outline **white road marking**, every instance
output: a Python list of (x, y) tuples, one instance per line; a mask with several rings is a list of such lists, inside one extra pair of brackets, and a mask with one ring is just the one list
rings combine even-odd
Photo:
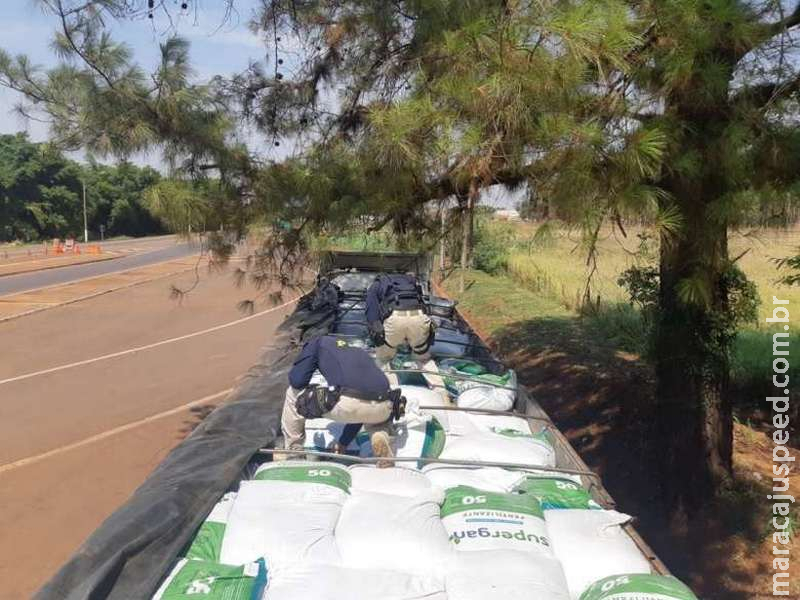
[(230, 388), (168, 410), (103, 432), (78, 441), (42, 453), (0, 465), (0, 474), (23, 467), (72, 450), (85, 446), (143, 425), (178, 413), (196, 406), (210, 402), (230, 393), (234, 388)]
[(214, 332), (243, 323), (288, 306), (297, 301), (298, 297), (284, 303), (243, 318), (195, 332), (124, 350), (100, 356), (24, 374), (0, 380), (0, 385), (11, 383), (65, 370), (143, 351), (184, 340)]

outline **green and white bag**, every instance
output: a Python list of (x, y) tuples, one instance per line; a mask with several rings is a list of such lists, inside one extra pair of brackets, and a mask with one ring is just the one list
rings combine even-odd
[(351, 477), (346, 468), (330, 462), (287, 461), (265, 465), (258, 469), (253, 480), (241, 482), (236, 500), (229, 516), (220, 554), (220, 561), (227, 564), (244, 564), (262, 557), (269, 558), (271, 570), (301, 562), (320, 564), (338, 564), (339, 558), (334, 537), (334, 530), (342, 507), (349, 496)]
[(581, 485), (568, 479), (557, 477), (527, 477), (515, 487), (514, 491), (529, 494), (537, 498), (543, 510), (564, 509), (598, 509), (602, 508)]
[(267, 581), (267, 569), (263, 559), (247, 564), (238, 566), (224, 565), (208, 561), (180, 559), (174, 568), (154, 595), (152, 600), (190, 600), (200, 597), (210, 600), (261, 600)]
[[(285, 462), (263, 464), (256, 472), (253, 481), (274, 482), (281, 482), (291, 484), (307, 484), (314, 487), (327, 486), (319, 489), (322, 492), (328, 492), (331, 487), (349, 494), (351, 483), (351, 475), (345, 467), (330, 462), (302, 461), (283, 461)], [(293, 495), (305, 490), (305, 485), (301, 490), (292, 490), (288, 493)]]
[(524, 494), (507, 494), (490, 492), (465, 486), (460, 486), (446, 490), (444, 503), (441, 510), (442, 521), (452, 543), (457, 551), (508, 550), (539, 553), (549, 556), (553, 555), (541, 508), (537, 500), (532, 496)]
[(580, 597), (580, 600), (698, 600), (692, 591), (675, 577), (643, 574), (628, 574), (611, 576), (597, 581), (587, 588)]
[[(486, 384), (497, 389), (507, 388), (512, 394), (516, 394), (517, 384), (516, 373), (511, 368), (499, 375), (490, 373), (488, 369), (479, 363), (465, 359), (445, 358), (437, 363), (448, 391), (455, 396), (468, 389)], [(452, 375), (448, 377), (448, 373)]]
[(214, 562), (219, 562), (222, 543), (229, 515), (236, 496), (235, 491), (224, 495), (221, 499), (213, 508), (209, 515), (201, 525), (185, 554), (185, 558), (193, 560), (202, 560)]

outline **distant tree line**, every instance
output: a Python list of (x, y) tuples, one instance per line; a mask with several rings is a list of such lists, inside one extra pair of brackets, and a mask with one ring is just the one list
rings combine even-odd
[(106, 236), (140, 236), (165, 232), (163, 222), (152, 214), (145, 202), (146, 190), (163, 180), (158, 171), (149, 167), (140, 167), (124, 161), (114, 165), (106, 165), (91, 161), (87, 164), (82, 164), (68, 158), (50, 143), (32, 143), (24, 133), (0, 136), (0, 242), (42, 240), (57, 237), (83, 237), (83, 208), (82, 185), (86, 185), (87, 218), (90, 237), (99, 238), (100, 227), (104, 225)]

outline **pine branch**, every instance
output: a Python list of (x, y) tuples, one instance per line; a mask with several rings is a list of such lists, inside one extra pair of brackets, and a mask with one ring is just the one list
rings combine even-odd
[(798, 2), (793, 12), (780, 21), (772, 25), (771, 28), (774, 36), (784, 31), (800, 25), (800, 2)]
[(763, 34), (759, 36), (750, 44), (743, 44), (738, 48), (730, 53), (733, 59), (733, 64), (736, 64), (750, 52), (770, 39), (795, 27), (800, 26), (800, 0), (792, 12), (784, 18), (778, 21), (764, 25)]
[(762, 109), (766, 108), (778, 100), (787, 99), (792, 95), (800, 91), (800, 73), (795, 78), (785, 82), (779, 83), (772, 83), (749, 87), (738, 94), (732, 99), (732, 104), (737, 104), (750, 103), (755, 106)]

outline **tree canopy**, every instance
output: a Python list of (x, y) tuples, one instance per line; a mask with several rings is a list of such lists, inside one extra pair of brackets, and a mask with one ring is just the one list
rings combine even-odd
[(67, 158), (53, 144), (39, 144), (30, 142), (25, 134), (0, 135), (0, 241), (32, 241), (56, 237), (80, 237), (83, 231), (83, 185), (86, 184), (87, 214), (88, 228), (96, 238), (102, 224), (109, 235), (128, 235), (135, 236), (163, 232), (163, 226), (152, 217), (143, 203), (143, 191), (160, 180), (160, 173), (149, 167), (143, 168), (124, 162), (116, 166), (103, 165), (95, 162), (83, 165)]

